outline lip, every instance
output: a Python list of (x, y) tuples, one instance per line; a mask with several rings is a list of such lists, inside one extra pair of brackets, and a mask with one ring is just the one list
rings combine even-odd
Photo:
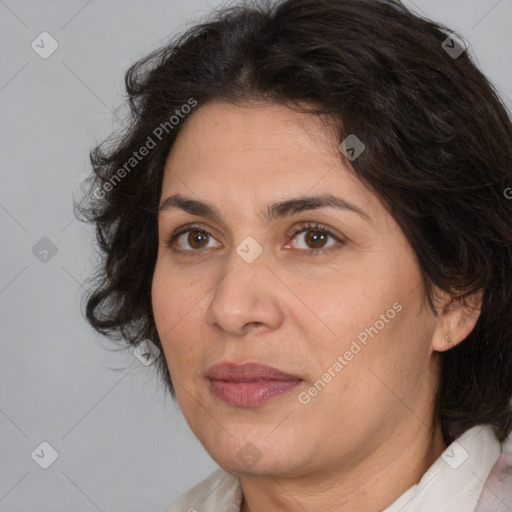
[(229, 362), (222, 362), (211, 367), (207, 372), (207, 377), (210, 381), (211, 389), (215, 396), (229, 405), (247, 407), (255, 407), (278, 395), (288, 392), (303, 382), (300, 377), (282, 371), (270, 366), (258, 363), (247, 363), (240, 365)]
[(279, 370), (273, 367), (259, 363), (250, 362), (243, 364), (236, 364), (231, 362), (225, 361), (212, 366), (207, 372), (207, 378), (215, 380), (222, 380), (236, 382), (251, 382), (263, 380), (279, 380), (283, 381), (298, 380), (302, 380), (299, 376), (293, 375)]

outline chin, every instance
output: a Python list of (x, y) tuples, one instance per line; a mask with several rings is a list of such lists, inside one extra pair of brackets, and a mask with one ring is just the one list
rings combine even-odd
[(285, 439), (277, 435), (270, 441), (269, 434), (270, 430), (266, 429), (255, 429), (262, 432), (257, 433), (253, 432), (249, 434), (246, 429), (242, 429), (238, 434), (230, 431), (234, 435), (231, 437), (226, 433), (226, 443), (212, 442), (211, 448), (205, 445), (210, 456), (226, 471), (237, 476), (245, 475), (260, 476), (287, 474), (304, 467), (305, 460), (295, 460), (299, 455), (302, 459), (303, 453), (298, 453), (296, 448), (297, 444), (292, 438)]

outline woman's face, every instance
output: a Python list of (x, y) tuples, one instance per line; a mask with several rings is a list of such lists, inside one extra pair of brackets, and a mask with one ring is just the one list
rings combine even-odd
[[(439, 362), (432, 343), (437, 320), (424, 305), (418, 262), (402, 231), (377, 198), (346, 167), (334, 136), (316, 115), (298, 113), (277, 104), (237, 106), (211, 102), (197, 109), (186, 121), (167, 159), (160, 204), (173, 195), (208, 204), (215, 216), (205, 208), (190, 210), (191, 205), (169, 200), (159, 216), (159, 248), (152, 289), (154, 316), (180, 407), (189, 426), (214, 460), (232, 474), (285, 474), (289, 476), (338, 467), (351, 467), (372, 453), (391, 458), (397, 445), (431, 433), (433, 400)], [(208, 378), (210, 368), (220, 362), (265, 364), (296, 378), (281, 381), (259, 373), (217, 375), (218, 380)], [(338, 197), (338, 207), (329, 205), (313, 208), (318, 197)], [(307, 199), (300, 207), (272, 207), (272, 204)]]

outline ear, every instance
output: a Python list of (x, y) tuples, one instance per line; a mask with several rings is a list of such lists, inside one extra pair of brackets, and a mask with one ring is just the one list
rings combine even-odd
[(454, 299), (445, 293), (441, 293), (440, 307), (438, 309), (438, 316), (436, 322), (436, 326), (432, 338), (432, 348), (436, 351), (442, 352), (448, 350), (464, 340), (471, 332), (474, 328), (480, 314), (483, 293), (481, 290), (474, 294), (465, 298), (465, 302), (461, 299)]

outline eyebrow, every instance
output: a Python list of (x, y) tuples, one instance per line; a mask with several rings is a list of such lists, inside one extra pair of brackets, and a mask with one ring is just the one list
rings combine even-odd
[[(328, 193), (315, 196), (301, 196), (270, 204), (265, 211), (262, 212), (262, 217), (269, 222), (301, 212), (315, 209), (328, 207), (356, 213), (366, 220), (370, 220), (369, 215), (359, 208), (342, 198), (341, 198)], [(221, 216), (217, 210), (211, 205), (205, 202), (186, 197), (180, 194), (173, 194), (162, 201), (158, 209), (158, 213), (174, 208), (179, 208), (192, 215), (207, 217), (221, 221)]]

